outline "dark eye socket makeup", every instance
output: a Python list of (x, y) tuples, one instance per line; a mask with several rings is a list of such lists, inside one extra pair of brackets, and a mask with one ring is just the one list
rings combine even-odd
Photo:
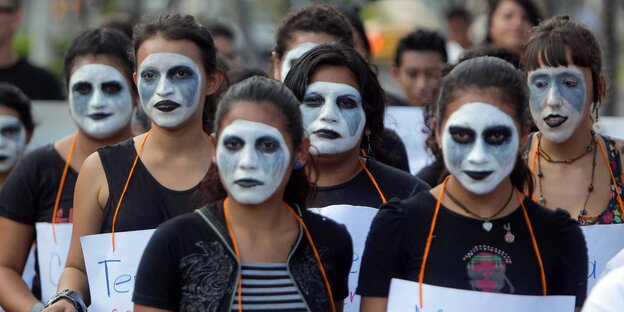
[(91, 93), (93, 87), (92, 87), (91, 83), (87, 82), (78, 82), (73, 86), (72, 90), (82, 95), (85, 95)]
[(2, 128), (0, 128), (0, 134), (3, 136), (12, 136), (18, 133), (19, 133), (20, 129), (19, 125), (9, 125)]
[(473, 129), (465, 127), (455, 126), (450, 126), (449, 128), (449, 132), (454, 141), (461, 144), (467, 144), (472, 143), (475, 141), (476, 135), (475, 131)]
[(168, 74), (172, 77), (178, 79), (186, 79), (192, 76), (193, 72), (191, 68), (187, 66), (176, 66), (168, 70)]
[(225, 138), (224, 137), (223, 143), (224, 147), (229, 150), (234, 151), (240, 150), (244, 145), (245, 144), (243, 140), (238, 137), (234, 136), (229, 136)]
[(324, 104), (325, 100), (321, 95), (314, 93), (310, 93), (312, 94), (305, 95), (303, 101), (303, 102), (306, 106), (313, 107), (318, 107)]
[(512, 135), (512, 131), (509, 127), (503, 126), (494, 126), (487, 129), (483, 131), (483, 137), (486, 142), (491, 145), (500, 145), (505, 143), (509, 141)]
[(108, 82), (104, 82), (102, 85), (102, 91), (103, 91), (108, 94), (114, 94), (120, 92), (123, 88), (121, 84), (119, 82), (115, 81), (112, 81)]
[(339, 107), (345, 109), (353, 109), (357, 108), (357, 100), (352, 97), (353, 96), (344, 95), (338, 97), (336, 102), (337, 102)]
[(256, 147), (260, 150), (266, 153), (272, 153), (276, 151), (279, 147), (280, 145), (277, 139), (276, 139), (272, 137), (265, 137), (267, 136), (259, 138), (256, 140)]

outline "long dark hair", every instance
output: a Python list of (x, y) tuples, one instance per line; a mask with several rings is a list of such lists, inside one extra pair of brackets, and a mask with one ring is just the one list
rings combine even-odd
[[(203, 26), (198, 23), (193, 16), (189, 15), (171, 14), (166, 14), (153, 18), (147, 18), (143, 23), (137, 24), (134, 28), (132, 45), (133, 51), (132, 55), (136, 58), (136, 55), (142, 43), (149, 39), (158, 36), (168, 40), (187, 40), (192, 42), (198, 47), (206, 76), (216, 72), (222, 72), (218, 67), (217, 58), (217, 54), (213, 39), (209, 31)], [(203, 112), (203, 118), (204, 130), (208, 132), (211, 128), (209, 124), (214, 114), (216, 100), (219, 96), (219, 92), (205, 97)], [(137, 68), (141, 64), (136, 64)]]
[[(499, 58), (488, 56), (484, 56), (467, 60), (457, 65), (442, 81), (436, 104), (435, 117), (439, 131), (442, 121), (446, 116), (447, 105), (455, 99), (461, 92), (471, 90), (495, 90), (502, 100), (512, 108), (515, 113), (513, 117), (520, 125), (520, 129), (524, 128), (528, 121), (528, 91), (522, 75), (513, 65)], [(510, 176), (512, 184), (520, 190), (527, 189), (530, 196), (533, 192), (534, 186), (532, 174), (523, 160), (519, 150), (515, 165)]]
[[(300, 148), (305, 135), (298, 101), (290, 90), (281, 83), (275, 80), (258, 76), (254, 76), (239, 83), (232, 85), (219, 102), (216, 112), (214, 123), (216, 136), (223, 119), (229, 112), (231, 107), (241, 102), (253, 103), (257, 105), (270, 105), (279, 113), (287, 131), (290, 135), (295, 150)], [(292, 170), (285, 189), (284, 200), (290, 204), (297, 204), (302, 208), (306, 208), (306, 203), (314, 192), (315, 184), (308, 180), (309, 170), (314, 170), (315, 166), (309, 161), (313, 158), (308, 156), (308, 164), (302, 169)], [(217, 166), (213, 165), (200, 185), (200, 204), (210, 203), (225, 198), (227, 194), (221, 183)]]
[[(302, 102), (304, 96), (308, 85), (308, 81), (319, 68), (326, 65), (345, 67), (352, 72), (356, 79), (362, 96), (363, 103), (363, 107), (366, 117), (366, 126), (370, 131), (370, 145), (374, 150), (378, 146), (384, 131), (384, 120), (386, 97), (375, 73), (363, 57), (352, 48), (345, 45), (337, 44), (322, 44), (305, 53), (293, 66), (289, 72), (284, 82), (285, 85), (292, 90), (297, 99)], [(360, 147), (366, 149), (369, 142), (362, 140)]]

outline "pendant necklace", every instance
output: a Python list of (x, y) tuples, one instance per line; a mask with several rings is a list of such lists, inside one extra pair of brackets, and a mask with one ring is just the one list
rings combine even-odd
[(500, 214), (510, 202), (513, 195), (513, 188), (506, 201), (497, 212), (492, 215), (488, 217), (483, 217), (477, 214), (469, 209), (450, 193), (447, 188), (445, 192), (448, 196), (455, 204), (461, 208), (467, 213), (476, 217), (484, 221), (482, 225), (483, 229), (488, 232), (492, 229), (493, 225), (490, 219), (494, 218)]
[(515, 240), (515, 234), (514, 236), (511, 232), (511, 226), (509, 222), (502, 227), (506, 230), (506, 233), (504, 237), (505, 242), (509, 243), (513, 243)]

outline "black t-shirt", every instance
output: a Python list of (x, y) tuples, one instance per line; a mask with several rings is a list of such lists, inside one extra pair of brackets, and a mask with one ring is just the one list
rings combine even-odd
[(373, 150), (375, 159), (380, 162), (407, 172), (410, 172), (409, 167), (409, 161), (404, 143), (403, 142), (396, 132), (390, 129), (385, 129), (383, 133), (378, 148)]
[(433, 187), (439, 185), (443, 179), (443, 176), (446, 172), (444, 165), (436, 160), (434, 162), (422, 168), (416, 175), (416, 176), (424, 181)]
[[(198, 187), (196, 186), (190, 189), (182, 191), (172, 190), (157, 182), (139, 158), (118, 214), (115, 227), (116, 231), (132, 231), (156, 228), (161, 223), (173, 217), (192, 210), (195, 206), (191, 208), (193, 196)], [(134, 140), (130, 138), (119, 143), (98, 149), (98, 153), (108, 182), (109, 196), (104, 208), (104, 219), (101, 229), (102, 234), (111, 232), (115, 211), (132, 166), (137, 154), (134, 145)]]
[[(223, 211), (223, 200), (201, 209), (204, 214), (191, 213), (176, 217), (160, 225), (146, 247), (138, 269), (133, 297), (134, 303), (157, 308), (178, 311), (228, 311), (237, 286), (238, 265), (226, 227)], [(351, 239), (344, 226), (324, 217), (304, 210), (301, 214), (318, 251), (329, 281), (335, 301), (344, 300), (348, 294), (348, 277), (351, 266), (353, 249)], [(328, 311), (329, 300), (320, 271), (305, 234), (301, 230), (288, 258), (288, 270), (308, 305), (312, 311)]]
[(17, 63), (11, 66), (4, 68), (0, 68), (0, 81), (10, 83), (16, 86), (32, 100), (65, 100), (63, 89), (57, 79), (49, 72), (41, 68), (34, 66), (24, 59), (19, 59)]
[[(51, 222), (56, 198), (65, 163), (65, 161), (51, 144), (37, 149), (24, 156), (8, 177), (0, 192), (0, 215), (14, 221), (34, 226), (36, 222)], [(72, 222), (73, 197), (75, 185), (78, 173), (70, 167), (61, 196), (56, 221), (60, 223)]]
[[(483, 221), (465, 217), (441, 206), (436, 224), (434, 236), (425, 270), (424, 283), (452, 288), (526, 295), (542, 295), (542, 289), (539, 267), (521, 207), (505, 217), (492, 220), (493, 227), (489, 233), (482, 228)], [(430, 192), (423, 192), (414, 197), (403, 201), (394, 201), (382, 207), (374, 220), (367, 240), (362, 262), (357, 293), (363, 296), (387, 297), (391, 278), (396, 278), (417, 281), (437, 199)], [(576, 295), (576, 306), (582, 306), (586, 296), (588, 259), (584, 237), (578, 225), (565, 210), (553, 211), (540, 206), (526, 198), (524, 202), (540, 250), (547, 282), (548, 295)], [(516, 237), (513, 243), (507, 243), (504, 238), (507, 232), (504, 227), (508, 223), (510, 231)]]
[[(338, 185), (319, 187), (314, 202), (309, 205), (311, 207), (325, 207), (330, 205), (345, 204), (376, 208), (380, 207), (383, 203), (378, 191), (369, 177), (363, 169), (358, 175), (349, 181)], [(405, 199), (415, 195), (419, 192), (430, 189), (426, 183), (406, 172), (384, 164), (372, 159), (365, 159), (365, 164), (377, 182), (387, 201), (393, 198)]]
[[(54, 148), (52, 144), (34, 150), (25, 156), (21, 160), (11, 173), (0, 191), (0, 215), (14, 221), (32, 226), (34, 231), (36, 222), (51, 222), (56, 198), (65, 164), (65, 160), (61, 156)], [(73, 216), (73, 201), (74, 189), (78, 173), (70, 167), (69, 168), (58, 207), (56, 222), (61, 223), (71, 223)], [(38, 299), (40, 296), (40, 287), (38, 258), (35, 258), (35, 276), (33, 280), (32, 292)]]

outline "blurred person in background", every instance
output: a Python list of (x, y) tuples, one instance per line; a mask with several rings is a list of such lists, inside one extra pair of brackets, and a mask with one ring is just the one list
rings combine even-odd
[(32, 136), (34, 128), (34, 124), (31, 111), (31, 103), (27, 96), (23, 94), (19, 88), (7, 83), (0, 83), (0, 190), (6, 179), (21, 157), (26, 147)]
[(471, 48), (473, 44), (468, 35), (468, 31), (472, 22), (472, 16), (467, 10), (462, 7), (453, 7), (447, 11), (446, 16), (447, 30), (448, 40), (446, 46), (448, 57), (448, 63), (452, 64), (456, 64), (460, 56), (463, 51)]
[(391, 74), (400, 85), (403, 91), (404, 100), (402, 101), (393, 96), (389, 101), (389, 105), (400, 106), (412, 106), (423, 107), (432, 102), (439, 86), (442, 74), (442, 69), (445, 67), (448, 60), (445, 39), (435, 32), (423, 29), (417, 29), (400, 40), (396, 50), (394, 61), (390, 69)]
[(490, 2), (490, 10), (488, 14), (488, 21), (487, 25), (488, 29), (485, 44), (500, 48), (504, 48), (520, 55), (524, 46), (528, 41), (531, 28), (539, 23), (540, 17), (539, 11), (531, 0), (494, 0)]
[(229, 70), (236, 68), (240, 66), (237, 61), (236, 41), (235, 32), (233, 28), (229, 25), (225, 23), (218, 21), (210, 21), (206, 23), (206, 27), (213, 37), (216, 47), (218, 52), (225, 62)]
[(65, 97), (61, 86), (57, 79), (49, 72), (30, 63), (25, 59), (18, 55), (13, 46), (13, 39), (22, 22), (23, 14), (20, 0), (0, 0), (0, 81), (8, 82), (16, 86), (32, 100), (64, 100)]

